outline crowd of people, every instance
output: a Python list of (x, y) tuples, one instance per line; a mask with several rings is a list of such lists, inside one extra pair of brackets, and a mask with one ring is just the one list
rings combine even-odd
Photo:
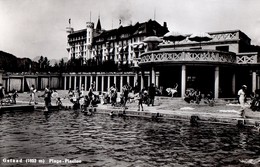
[(18, 93), (17, 90), (13, 89), (10, 93), (6, 93), (5, 90), (4, 86), (1, 84), (0, 85), (0, 102), (2, 106), (4, 103), (12, 104), (16, 104), (16, 98), (18, 97)]
[[(154, 102), (155, 96), (158, 92), (162, 92), (153, 83), (146, 89), (145, 87), (141, 89), (137, 81), (133, 87), (128, 83), (124, 84), (122, 88), (122, 92), (119, 93), (117, 88), (115, 84), (110, 87), (107, 92), (102, 92), (104, 104), (109, 104), (116, 107), (118, 106), (126, 108), (126, 104), (136, 100), (137, 102), (138, 111), (144, 110), (144, 104), (154, 106)], [(84, 90), (84, 84), (81, 88), (77, 87), (76, 90), (69, 89), (68, 94), (68, 98), (71, 103), (73, 103), (73, 109), (78, 109), (87, 110), (88, 107), (94, 107), (98, 105), (101, 101), (99, 94), (96, 90), (95, 86), (95, 82), (90, 84), (88, 91)], [(187, 89), (184, 96), (184, 100), (188, 103), (193, 103), (200, 104), (201, 100), (204, 99), (204, 103), (206, 103), (213, 107), (214, 103), (214, 97), (212, 91), (202, 95), (200, 89)], [(47, 85), (42, 95), (38, 96), (44, 98), (45, 109), (48, 110), (48, 107), (51, 106), (51, 100), (53, 97), (56, 101), (56, 105), (63, 108), (61, 98), (58, 93), (55, 89), (50, 89), (49, 85)], [(4, 88), (2, 84), (0, 84), (0, 96), (1, 104), (3, 103), (5, 98), (9, 98), (9, 102), (16, 105), (16, 99), (18, 96), (17, 90), (12, 90), (10, 93), (6, 94)], [(241, 116), (245, 117), (245, 103), (247, 99), (246, 94), (247, 86), (244, 84), (238, 92), (238, 102), (241, 107)], [(250, 108), (254, 111), (260, 111), (260, 90), (256, 90), (256, 92), (251, 94), (251, 104)], [(29, 105), (34, 104), (38, 104), (36, 100), (36, 93), (37, 91), (34, 85), (31, 86), (29, 90), (30, 96)]]
[(154, 99), (156, 92), (156, 88), (154, 84), (150, 84), (152, 85), (147, 89), (146, 88), (140, 89), (140, 88), (137, 81), (133, 87), (128, 84), (130, 83), (127, 83), (122, 87), (122, 91), (119, 95), (120, 97), (118, 98), (118, 91), (116, 85), (114, 84), (109, 88), (108, 92), (103, 94), (104, 102), (106, 104), (112, 103), (110, 104), (113, 106), (127, 107), (126, 106), (127, 102), (136, 101), (138, 101), (138, 111), (141, 110), (143, 111), (143, 104), (151, 105), (154, 106)]
[(184, 100), (188, 103), (193, 103), (200, 104), (201, 100), (204, 99), (204, 103), (209, 104), (211, 106), (215, 105), (214, 104), (214, 97), (212, 91), (206, 92), (206, 93), (202, 95), (201, 91), (198, 89), (188, 89), (185, 91)]

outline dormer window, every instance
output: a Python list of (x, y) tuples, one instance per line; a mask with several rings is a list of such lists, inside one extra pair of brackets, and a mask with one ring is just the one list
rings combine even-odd
[(123, 34), (122, 33), (121, 38), (127, 38), (131, 35), (129, 34)]

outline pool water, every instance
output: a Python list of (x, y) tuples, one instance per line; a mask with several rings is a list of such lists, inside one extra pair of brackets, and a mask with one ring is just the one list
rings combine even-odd
[[(10, 165), (29, 166), (55, 166), (54, 162), (49, 159), (58, 160), (76, 160), (81, 163), (76, 163), (70, 164), (62, 162), (58, 166), (95, 166), (106, 167), (122, 166), (126, 167), (145, 166), (202, 166), (229, 166), (260, 165), (257, 160), (260, 156), (260, 137), (259, 133), (248, 128), (240, 128), (231, 125), (199, 124), (199, 126), (191, 126), (188, 121), (153, 121), (149, 119), (133, 118), (112, 117), (102, 114), (96, 114), (89, 116), (81, 112), (75, 111), (57, 111), (46, 114), (39, 111), (32, 112), (7, 112), (0, 114), (0, 155), (1, 161), (0, 166)], [(26, 164), (25, 162), (21, 163), (7, 163), (3, 162), (3, 158), (10, 159), (44, 159), (45, 163)]]

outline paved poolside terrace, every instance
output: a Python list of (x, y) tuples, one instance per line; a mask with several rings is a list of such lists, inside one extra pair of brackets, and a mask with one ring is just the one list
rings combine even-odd
[[(250, 118), (242, 118), (239, 111), (240, 107), (236, 102), (227, 100), (220, 99), (216, 100), (215, 105), (212, 107), (206, 104), (202, 100), (200, 104), (191, 103), (189, 104), (185, 102), (182, 98), (175, 98), (159, 96), (156, 96), (154, 106), (148, 106), (144, 103), (144, 111), (137, 111), (137, 101), (132, 101), (131, 103), (127, 103), (126, 108), (122, 107), (115, 107), (110, 104), (103, 104), (102, 100), (95, 109), (97, 114), (105, 114), (115, 116), (140, 117), (159, 120), (181, 120), (190, 121), (192, 117), (196, 119), (196, 121), (201, 122), (213, 123), (230, 124), (237, 125), (242, 123), (243, 125), (252, 126), (258, 125), (260, 122), (260, 112), (252, 112), (248, 104), (245, 112), (250, 113)], [(73, 104), (69, 100), (66, 95), (67, 91), (62, 90), (58, 90), (59, 95), (61, 98), (63, 104), (67, 109), (71, 109)], [(29, 98), (29, 93), (20, 93), (16, 103), (21, 104), (28, 104)], [(37, 110), (42, 109), (44, 105), (43, 98), (38, 97), (37, 100), (38, 104), (34, 105)], [(52, 105), (56, 105), (54, 99), (52, 99)], [(39, 97), (43, 92), (38, 92)]]

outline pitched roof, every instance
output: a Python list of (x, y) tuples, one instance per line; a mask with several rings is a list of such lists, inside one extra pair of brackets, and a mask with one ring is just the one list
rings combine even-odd
[[(105, 30), (100, 34), (96, 36), (95, 35), (95, 39), (101, 38), (106, 39), (110, 37), (116, 37), (116, 39), (118, 39), (122, 37), (122, 35), (129, 35), (129, 37), (136, 36), (150, 36), (154, 35), (158, 36), (162, 36), (166, 33), (168, 32), (168, 28), (166, 27), (161, 26), (158, 22), (151, 20), (147, 21), (149, 22), (145, 22), (141, 23), (137, 22), (135, 25), (121, 26), (118, 28), (117, 29)], [(127, 36), (123, 36), (126, 38), (127, 38)]]

